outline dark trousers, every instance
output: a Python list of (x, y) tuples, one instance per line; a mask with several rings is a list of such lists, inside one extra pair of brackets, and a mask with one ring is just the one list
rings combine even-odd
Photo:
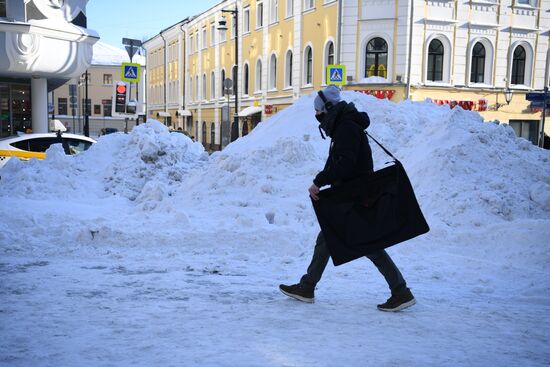
[[(365, 256), (371, 260), (378, 269), (380, 273), (384, 276), (393, 295), (401, 293), (407, 289), (406, 283), (402, 275), (399, 270), (385, 250), (380, 250)], [(322, 232), (320, 232), (317, 238), (313, 256), (310, 264), (305, 275), (303, 275), (300, 281), (300, 285), (310, 288), (314, 288), (321, 278), (324, 270), (330, 258), (329, 250)]]

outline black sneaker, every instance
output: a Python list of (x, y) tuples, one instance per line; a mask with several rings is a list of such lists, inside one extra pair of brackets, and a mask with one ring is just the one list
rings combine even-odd
[(288, 285), (281, 284), (279, 287), (282, 293), (292, 298), (308, 303), (314, 303), (314, 290), (308, 287), (305, 287), (300, 284)]
[(382, 311), (395, 312), (402, 310), (415, 304), (416, 301), (413, 295), (408, 288), (406, 291), (400, 294), (396, 295), (392, 295), (385, 303), (377, 305), (377, 308)]

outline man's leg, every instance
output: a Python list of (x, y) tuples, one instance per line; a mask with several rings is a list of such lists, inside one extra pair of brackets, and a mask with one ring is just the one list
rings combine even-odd
[(287, 285), (281, 284), (279, 287), (282, 292), (286, 295), (304, 302), (312, 303), (314, 300), (314, 288), (321, 278), (330, 256), (324, 237), (321, 231), (317, 238), (316, 244), (310, 265), (309, 266), (306, 274), (302, 276), (300, 283), (292, 285)]
[(370, 259), (378, 269), (379, 271), (384, 277), (393, 295), (398, 294), (404, 292), (407, 288), (406, 283), (401, 273), (391, 258), (385, 250), (380, 250), (367, 255), (365, 256)]
[(378, 309), (382, 311), (388, 311), (395, 312), (414, 305), (416, 301), (399, 270), (385, 250), (382, 250), (366, 255), (375, 265), (386, 280), (391, 291), (392, 296), (384, 303), (377, 305)]
[(316, 242), (316, 244), (310, 265), (308, 266), (307, 273), (302, 276), (300, 283), (302, 286), (307, 287), (314, 289), (316, 285), (320, 280), (328, 262), (330, 258), (330, 254), (324, 237), (322, 233), (323, 232), (319, 232)]

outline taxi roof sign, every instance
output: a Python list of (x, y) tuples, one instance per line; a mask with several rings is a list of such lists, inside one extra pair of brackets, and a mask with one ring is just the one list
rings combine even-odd
[(340, 85), (345, 85), (346, 83), (346, 66), (344, 65), (327, 65), (326, 70), (326, 78), (327, 84)]
[(128, 82), (134, 82), (136, 83), (140, 81), (140, 79), (141, 69), (140, 64), (134, 63), (122, 63), (121, 68), (121, 80)]

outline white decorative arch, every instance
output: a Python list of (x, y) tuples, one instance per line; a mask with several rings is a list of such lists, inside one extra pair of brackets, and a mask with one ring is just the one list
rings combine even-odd
[[(508, 70), (507, 72), (508, 86), (517, 86), (532, 87), (532, 80), (534, 53), (533, 46), (528, 41), (524, 40), (520, 40), (513, 43), (510, 48), (508, 54)], [(513, 57), (514, 52), (518, 46), (522, 46), (526, 53), (524, 80), (524, 84), (511, 84)]]
[[(446, 35), (438, 33), (434, 33), (429, 36), (426, 40), (425, 47), (423, 67), (424, 73), (424, 80), (426, 84), (431, 84), (450, 83), (451, 68), (452, 60), (452, 43)], [(442, 42), (444, 48), (442, 81), (431, 81), (427, 79), (428, 61), (429, 46), (431, 42), (436, 39)]]
[(326, 84), (326, 68), (328, 64), (328, 53), (329, 45), (332, 43), (334, 51), (334, 57), (336, 61), (336, 42), (335, 42), (333, 37), (329, 36), (331, 37), (328, 37), (324, 44), (323, 49), (323, 76), (322, 80), (323, 84)]
[[(467, 57), (466, 72), (467, 84), (470, 85), (482, 84), (487, 85), (493, 85), (493, 74), (494, 52), (494, 46), (492, 42), (488, 39), (484, 37), (476, 37), (470, 41), (467, 51), (468, 59)], [(472, 64), (473, 48), (477, 43), (481, 43), (485, 49), (484, 79), (483, 83), (477, 83), (471, 82), (471, 72)]]

